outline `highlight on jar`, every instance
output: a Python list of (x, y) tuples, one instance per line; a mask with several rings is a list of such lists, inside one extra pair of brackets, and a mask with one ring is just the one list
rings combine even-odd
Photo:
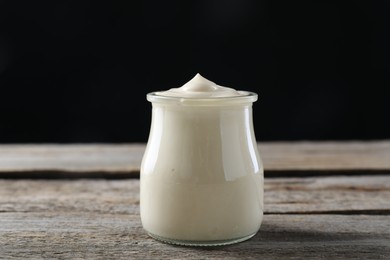
[(256, 93), (220, 86), (198, 74), (181, 87), (147, 94), (147, 100), (152, 103), (152, 119), (149, 137), (145, 153), (142, 161), (140, 179), (140, 197), (141, 219), (143, 227), (151, 237), (167, 243), (191, 246), (212, 246), (234, 244), (251, 238), (258, 232), (263, 218), (263, 165), (257, 148), (252, 119), (252, 105), (258, 98)]

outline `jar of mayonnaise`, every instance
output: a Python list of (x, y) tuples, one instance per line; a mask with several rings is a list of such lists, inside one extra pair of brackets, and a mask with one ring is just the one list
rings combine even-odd
[(141, 167), (140, 188), (140, 196), (141, 218), (143, 226), (149, 235), (156, 239), (169, 243), (194, 246), (231, 244), (247, 240), (256, 234), (261, 225), (263, 213), (263, 168), (254, 134), (252, 119), (252, 103), (257, 100), (257, 94), (245, 91), (237, 91), (231, 88), (219, 86), (197, 74), (193, 79), (180, 88), (174, 88), (166, 91), (149, 93), (146, 99), (152, 103), (152, 120), (150, 134)]

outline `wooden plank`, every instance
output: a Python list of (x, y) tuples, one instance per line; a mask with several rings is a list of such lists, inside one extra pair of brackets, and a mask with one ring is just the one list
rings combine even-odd
[[(347, 177), (293, 178), (274, 178), (265, 180), (265, 215), (261, 231), (251, 240), (232, 246), (208, 248), (192, 248), (173, 246), (157, 242), (146, 235), (141, 226), (139, 215), (139, 179), (119, 180), (0, 180), (0, 246), (1, 258), (10, 259), (58, 258), (123, 259), (204, 259), (208, 258), (223, 259), (269, 259), (303, 258), (316, 259), (387, 259), (390, 254), (390, 233), (389, 208), (390, 176), (360, 176), (355, 178)], [(354, 209), (361, 209), (358, 215), (349, 215), (348, 211), (355, 213)], [(371, 209), (384, 209), (373, 213)]]
[(390, 175), (382, 176), (360, 176), (348, 177), (342, 176), (332, 177), (288, 178), (265, 178), (265, 212), (269, 214), (373, 214), (385, 214), (390, 215)]
[(173, 246), (161, 243), (148, 237), (142, 228), (138, 215), (122, 214), (51, 212), (28, 213), (18, 212), (0, 213), (0, 246), (1, 258), (8, 259), (39, 259), (44, 258), (67, 259), (217, 259), (366, 259), (387, 259), (390, 254), (390, 223), (387, 216), (348, 215), (265, 215), (260, 232), (250, 240), (231, 246), (207, 248), (185, 247)]
[(108, 144), (64, 145), (49, 145), (0, 145), (0, 171), (3, 172), (62, 172), (76, 173), (91, 172), (105, 172), (113, 174), (123, 172), (139, 172), (139, 168), (143, 153), (145, 148), (145, 144), (118, 144), (112, 145)]
[[(145, 146), (144, 144), (114, 144), (66, 145), (56, 145), (0, 145), (0, 178), (11, 177), (58, 177), (62, 178), (81, 177), (116, 177), (120, 178), (135, 177), (139, 176), (139, 169)], [(303, 173), (312, 172), (316, 174), (323, 172), (338, 172), (344, 174), (356, 172), (365, 173), (390, 173), (390, 141), (376, 141), (374, 142), (315, 142), (261, 143), (259, 145), (266, 173)]]
[[(390, 215), (390, 176), (358, 176), (353, 178), (349, 177), (288, 178), (273, 178), (265, 180), (265, 214), (272, 214), (379, 214)], [(51, 180), (0, 180), (0, 212), (85, 212), (98, 213), (139, 214), (139, 180), (135, 179), (128, 180), (85, 180), (73, 181)]]
[(262, 143), (258, 145), (264, 161), (265, 168), (271, 170), (326, 170), (324, 171), (333, 170), (390, 170), (390, 141), (377, 141), (363, 142), (352, 141), (348, 142), (292, 142), (282, 143), (284, 142)]

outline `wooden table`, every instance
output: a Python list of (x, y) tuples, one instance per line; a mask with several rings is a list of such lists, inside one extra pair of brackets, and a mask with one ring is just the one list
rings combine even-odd
[(139, 166), (144, 148), (144, 144), (103, 145), (0, 145), (0, 258), (9, 259), (59, 258), (118, 259), (202, 259), (210, 258), (223, 259), (287, 259), (390, 259), (390, 141), (373, 142), (313, 143), (308, 142), (288, 143), (259, 143), (265, 167), (265, 216), (260, 232), (251, 240), (231, 246), (205, 248), (172, 246), (155, 241), (146, 235), (142, 228), (139, 215)]

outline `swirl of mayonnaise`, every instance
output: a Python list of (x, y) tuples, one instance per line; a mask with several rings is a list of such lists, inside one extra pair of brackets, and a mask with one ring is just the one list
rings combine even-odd
[(179, 88), (172, 88), (166, 91), (156, 92), (156, 95), (161, 96), (175, 97), (190, 98), (205, 98), (226, 97), (243, 96), (244, 94), (232, 88), (217, 85), (217, 84), (203, 77), (198, 73), (188, 82)]

